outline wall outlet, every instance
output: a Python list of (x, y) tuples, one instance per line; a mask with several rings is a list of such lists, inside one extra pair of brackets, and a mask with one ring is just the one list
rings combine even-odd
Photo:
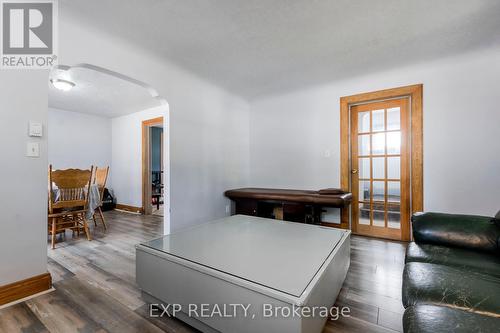
[(26, 152), (26, 156), (28, 157), (32, 157), (36, 158), (40, 157), (40, 148), (39, 143), (33, 142), (29, 142), (28, 144), (27, 142)]

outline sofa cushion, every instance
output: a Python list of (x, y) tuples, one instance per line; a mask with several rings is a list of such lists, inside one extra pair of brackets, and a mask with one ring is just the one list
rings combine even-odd
[(492, 217), (427, 212), (425, 213), (416, 213), (412, 215), (412, 219), (413, 237), (417, 243), (422, 243), (454, 247), (487, 252), (498, 254), (500, 250), (498, 246), (498, 240), (500, 236), (500, 228), (496, 224), (492, 222)]
[(406, 253), (405, 262), (422, 262), (438, 264), (460, 268), (467, 271), (472, 271), (496, 276), (500, 278), (500, 257), (489, 253), (449, 247), (427, 244), (419, 244), (412, 242), (407, 248)]
[(430, 305), (418, 305), (407, 308), (403, 317), (403, 328), (405, 333), (428, 333), (445, 332), (464, 333), (475, 332), (479, 333), (484, 332), (493, 332), (498, 331), (500, 324), (500, 319), (497, 318), (446, 307)]
[(403, 273), (403, 283), (402, 294), (403, 304), (405, 308), (420, 304), (448, 305), (456, 308), (467, 309), (476, 312), (487, 313), (494, 316), (500, 316), (500, 278), (494, 276), (463, 270), (453, 267), (435, 264), (418, 262), (410, 262), (405, 265)]
[(499, 228), (500, 226), (500, 211), (493, 217), (492, 222), (495, 223)]

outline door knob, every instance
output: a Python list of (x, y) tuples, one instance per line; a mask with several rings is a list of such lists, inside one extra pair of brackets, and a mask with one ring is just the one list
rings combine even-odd
[(357, 174), (358, 172), (358, 170), (356, 169), (352, 169), (351, 173), (352, 171), (352, 174)]

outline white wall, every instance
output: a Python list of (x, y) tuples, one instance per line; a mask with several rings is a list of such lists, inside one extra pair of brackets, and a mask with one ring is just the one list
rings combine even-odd
[(67, 111), (53, 108), (49, 108), (48, 119), (48, 160), (56, 169), (75, 168), (87, 169), (92, 165), (100, 167), (111, 166), (111, 119), (88, 114)]
[[(225, 208), (229, 202), (223, 195), (224, 189), (246, 185), (248, 177), (248, 155), (249, 107), (246, 102), (153, 54), (104, 33), (82, 23), (65, 9), (64, 2), (59, 2), (59, 63), (69, 65), (87, 63), (106, 68), (150, 84), (168, 101), (170, 108), (168, 120), (171, 162), (171, 207), (172, 231), (177, 229), (226, 215)], [(2, 221), (0, 225), (0, 285), (38, 274), (46, 272), (46, 251), (47, 162), (46, 138), (42, 139), (42, 153), (39, 159), (28, 159), (24, 157), (26, 141), (27, 122), (33, 117), (47, 126), (48, 119), (47, 92), (48, 72), (38, 70), (2, 71), (0, 78), (0, 137), (2, 144), (2, 185), (1, 197)]]
[[(341, 81), (263, 99), (253, 103), (251, 110), (250, 168), (251, 172), (250, 181), (252, 186), (319, 189), (340, 186), (340, 127), (339, 100), (341, 96), (419, 83), (424, 83), (424, 210), (492, 215), (500, 208), (500, 150), (499, 135), (500, 113), (498, 102), (500, 95), (500, 48), (480, 50), (476, 52)], [(326, 150), (331, 152), (331, 157), (325, 157)]]
[[(168, 118), (164, 118), (165, 140), (170, 140), (170, 169), (165, 170), (166, 174), (171, 173), (170, 184), (166, 183), (166, 207), (168, 207), (170, 189), (170, 207), (172, 207), (172, 224), (165, 226), (166, 231), (179, 229), (194, 216), (198, 217), (197, 222), (202, 222), (227, 215), (225, 207), (231, 203), (223, 196), (224, 190), (247, 185), (248, 180), (249, 134), (248, 128), (249, 120), (246, 107), (236, 104), (228, 104), (227, 109), (216, 108), (211, 113), (189, 121), (169, 124)], [(162, 116), (166, 117), (164, 105), (128, 115), (112, 119), (112, 178), (113, 188), (118, 203), (139, 207), (142, 206), (142, 121)], [(168, 131), (178, 133), (180, 142), (174, 141)], [(164, 156), (169, 156), (168, 146), (164, 144)]]
[(162, 116), (166, 117), (165, 106), (160, 106), (120, 117), (112, 118), (112, 164), (113, 168), (112, 181), (114, 185), (113, 190), (118, 203), (138, 207), (142, 207), (142, 121), (155, 118)]
[[(29, 120), (42, 121), (46, 126), (47, 120), (47, 100), (48, 96), (47, 81), (48, 71), (2, 70), (0, 76), (0, 163), (1, 167), (0, 178), (1, 189), (0, 196), (0, 286), (11, 282), (28, 278), (46, 272), (47, 222), (47, 136), (40, 138), (28, 138), (28, 124)], [(31, 158), (25, 157), (27, 142), (40, 142), (41, 158)]]
[[(225, 207), (230, 203), (222, 194), (228, 188), (246, 185), (248, 180), (249, 150), (249, 104), (244, 101), (155, 55), (115, 37), (79, 23), (79, 19), (64, 11), (62, 5), (59, 12), (60, 24), (60, 63), (71, 65), (82, 63), (88, 63), (109, 69), (147, 83), (156, 89), (168, 102), (170, 111), (165, 128), (166, 138), (170, 144), (170, 157), (171, 231), (226, 215)], [(113, 169), (119, 168), (113, 164)]]

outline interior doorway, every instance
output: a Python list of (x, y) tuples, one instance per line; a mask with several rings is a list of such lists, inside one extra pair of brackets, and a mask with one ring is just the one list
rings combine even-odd
[(400, 239), (402, 230), (409, 230), (410, 213), (409, 208), (409, 185), (410, 175), (409, 171), (410, 149), (408, 113), (409, 98), (401, 98), (392, 100), (368, 103), (351, 107), (351, 186), (353, 197), (352, 221), (356, 226), (357, 233), (365, 235), (395, 239)]
[[(141, 121), (157, 117), (161, 117), (165, 121), (156, 125), (166, 139), (154, 160), (161, 161), (159, 169), (155, 169), (161, 176), (158, 182), (163, 188), (158, 201), (163, 209), (162, 215), (148, 220), (157, 223), (162, 233), (170, 234), (169, 155), (168, 139), (169, 127), (169, 104), (154, 88), (143, 82), (104, 68), (84, 63), (69, 66), (59, 65), (51, 71), (49, 79), (49, 120), (47, 126), (49, 133), (48, 148), (49, 162), (55, 170), (75, 169), (90, 170), (92, 166), (109, 172), (103, 194), (95, 195), (95, 203), (102, 201), (105, 220), (111, 220), (117, 216), (122, 217), (143, 212), (143, 188), (141, 138)], [(91, 222), (92, 237), (99, 238), (114, 234), (112, 230), (107, 230)], [(89, 208), (90, 222), (93, 219)], [(59, 240), (64, 242), (64, 236)], [(88, 135), (90, 129), (92, 135)]]
[(145, 215), (153, 215), (164, 216), (165, 191), (164, 173), (165, 174), (163, 159), (164, 153), (164, 134), (163, 136), (164, 120), (163, 116), (142, 121), (142, 157), (143, 191), (142, 208)]
[(350, 224), (353, 232), (361, 235), (399, 240), (409, 240), (411, 231), (410, 219), (412, 212), (423, 210), (422, 153), (422, 85), (417, 85), (345, 97), (341, 98), (341, 144), (342, 148), (341, 167), (342, 187), (353, 193)]

